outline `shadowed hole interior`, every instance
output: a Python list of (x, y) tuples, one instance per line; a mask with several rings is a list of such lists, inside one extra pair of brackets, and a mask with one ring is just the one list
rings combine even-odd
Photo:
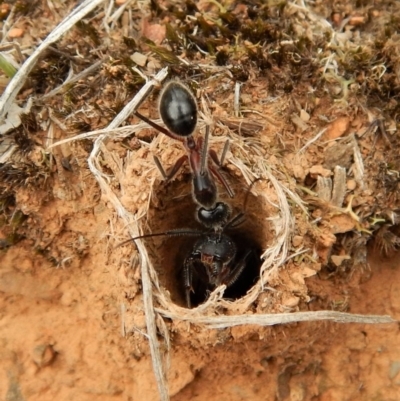
[[(250, 254), (246, 259), (246, 266), (236, 282), (226, 289), (224, 297), (233, 300), (243, 297), (259, 278), (260, 267), (262, 262), (260, 258), (261, 252), (270, 242), (271, 236), (267, 221), (268, 213), (263, 199), (250, 193), (246, 209), (245, 220), (240, 226), (224, 231), (236, 244), (237, 252), (235, 259), (231, 266), (232, 267), (250, 250)], [(192, 199), (190, 175), (186, 175), (182, 181), (176, 180), (170, 183), (160, 182), (153, 190), (154, 197), (148, 213), (148, 233), (161, 233), (169, 230), (186, 228), (208, 232), (195, 218), (197, 206)], [(170, 292), (172, 302), (182, 306), (186, 306), (183, 278), (183, 268), (185, 259), (193, 252), (194, 244), (203, 237), (181, 235), (183, 236), (167, 236), (148, 238), (144, 240), (151, 260), (157, 272), (161, 285)], [(232, 217), (241, 212), (247, 188), (245, 184), (239, 182), (233, 185), (236, 195), (234, 199), (229, 198), (222, 190), (219, 199), (228, 204), (232, 210)], [(194, 291), (191, 295), (192, 306), (196, 306), (204, 302), (213, 288), (209, 286), (194, 273), (193, 278), (193, 287)]]

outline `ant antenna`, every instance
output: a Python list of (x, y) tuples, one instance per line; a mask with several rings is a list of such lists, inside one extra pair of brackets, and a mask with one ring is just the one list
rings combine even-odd
[(259, 177), (252, 181), (247, 190), (246, 193), (243, 204), (242, 209), (242, 211), (235, 216), (225, 225), (224, 229), (229, 228), (233, 228), (238, 226), (244, 222), (245, 218), (245, 214), (249, 197), (251, 190), (256, 183), (261, 180), (263, 180), (263, 178)]
[(145, 234), (139, 236), (133, 237), (120, 243), (113, 248), (115, 249), (124, 245), (128, 243), (134, 242), (135, 244), (135, 240), (154, 237), (165, 236), (171, 237), (178, 236), (193, 236), (195, 237), (204, 235), (204, 231), (197, 230), (184, 228), (182, 229), (178, 229), (168, 230), (164, 232), (157, 233)]
[(225, 158), (230, 145), (229, 140), (225, 140), (227, 141), (225, 142), (223, 150), (221, 155), (220, 162), (219, 162), (221, 166), (224, 164)]

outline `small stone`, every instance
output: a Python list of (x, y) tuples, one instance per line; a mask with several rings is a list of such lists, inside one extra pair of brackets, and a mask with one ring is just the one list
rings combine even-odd
[(306, 176), (305, 170), (304, 169), (301, 165), (297, 164), (293, 164), (295, 165), (292, 165), (293, 173), (296, 179), (297, 179), (302, 182), (303, 182)]
[(286, 298), (282, 300), (282, 305), (283, 305), (290, 308), (296, 307), (299, 303), (300, 299), (299, 298), (295, 296), (291, 296), (291, 297)]
[(356, 223), (354, 219), (350, 215), (346, 214), (340, 214), (342, 215), (337, 214), (339, 215), (335, 215), (330, 218), (329, 223), (331, 228), (331, 232), (334, 234), (344, 233), (352, 231), (355, 229)]
[(56, 353), (53, 348), (52, 345), (48, 344), (40, 344), (33, 349), (32, 358), (34, 362), (39, 366), (37, 367), (42, 367), (50, 365), (54, 360), (56, 355)]
[(351, 191), (355, 189), (357, 185), (356, 181), (351, 179), (352, 180), (348, 180), (346, 184), (347, 188), (347, 189)]
[(297, 248), (298, 247), (302, 245), (303, 241), (303, 237), (297, 235), (293, 237), (292, 242), (293, 247)]
[(378, 18), (381, 14), (381, 12), (380, 11), (376, 9), (372, 9), (371, 11), (370, 9), (370, 13), (371, 17)]
[(349, 25), (356, 26), (363, 24), (366, 22), (366, 17), (362, 16), (358, 15), (360, 16), (355, 16), (351, 17), (349, 21)]
[(302, 109), (300, 112), (300, 117), (304, 122), (308, 122), (310, 119), (310, 114), (306, 112), (306, 111)]
[(341, 265), (344, 260), (348, 260), (352, 258), (348, 255), (332, 255), (331, 258), (332, 262), (338, 267)]
[(291, 274), (291, 278), (293, 283), (295, 283), (299, 285), (304, 285), (305, 283), (305, 281), (303, 276), (301, 272), (295, 272)]
[(309, 278), (307, 277), (311, 277), (317, 274), (317, 270), (312, 269), (307, 267), (303, 267), (302, 269), (302, 273), (304, 277)]
[(8, 31), (8, 37), (11, 38), (19, 38), (23, 36), (24, 32), (25, 31), (21, 28), (13, 28)]
[(389, 370), (389, 376), (391, 380), (393, 379), (399, 374), (400, 370), (400, 361), (395, 361), (391, 363)]
[(347, 130), (349, 126), (349, 118), (347, 117), (340, 117), (331, 123), (326, 132), (325, 135), (328, 139), (335, 139), (341, 137)]
[(290, 388), (290, 400), (293, 401), (304, 401), (306, 398), (306, 390), (307, 386), (306, 386), (301, 383), (291, 383)]
[(334, 234), (330, 232), (322, 232), (318, 237), (318, 241), (320, 245), (324, 247), (329, 248), (336, 242), (336, 238)]
[(147, 60), (147, 56), (144, 55), (138, 52), (136, 52), (130, 57), (133, 62), (134, 62), (138, 65), (142, 67), (144, 67), (146, 64)]
[(143, 22), (142, 32), (143, 36), (144, 36), (153, 41), (156, 45), (160, 45), (162, 43), (166, 36), (166, 28), (164, 25), (156, 24), (150, 24), (148, 20), (146, 18)]
[(291, 120), (297, 127), (301, 132), (305, 131), (309, 128), (308, 124), (305, 123), (300, 117), (300, 116), (294, 113), (291, 116)]

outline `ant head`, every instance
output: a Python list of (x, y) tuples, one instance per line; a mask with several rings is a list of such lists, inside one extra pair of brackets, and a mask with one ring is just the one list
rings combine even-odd
[(217, 228), (223, 228), (227, 224), (230, 217), (231, 213), (230, 209), (228, 205), (222, 202), (217, 202), (213, 209), (207, 209), (203, 207), (200, 207), (197, 212), (197, 218), (200, 223), (207, 227), (212, 228), (210, 227)]
[(206, 270), (209, 284), (214, 288), (222, 284), (228, 284), (225, 280), (229, 274), (231, 262), (233, 261), (237, 252), (237, 248), (233, 240), (226, 235), (222, 234), (214, 233), (203, 238), (195, 244), (195, 250), (200, 253), (200, 260)]
[(197, 122), (197, 105), (194, 96), (187, 87), (178, 81), (170, 81), (165, 87), (160, 96), (159, 105), (159, 112), (163, 121), (169, 130), (174, 134), (180, 137), (188, 137), (194, 132)]

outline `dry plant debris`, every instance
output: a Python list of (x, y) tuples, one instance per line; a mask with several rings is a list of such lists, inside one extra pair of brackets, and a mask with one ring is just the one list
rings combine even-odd
[[(370, 276), (366, 250), (374, 248), (387, 257), (393, 256), (400, 246), (400, 164), (398, 156), (399, 133), (400, 37), (397, 32), (400, 10), (398, 3), (382, 0), (371, 4), (345, 2), (337, 6), (299, 1), (287, 2), (155, 2), (88, 0), (76, 5), (72, 2), (34, 1), (2, 2), (0, 12), (2, 22), (0, 124), (0, 258), (6, 266), (15, 249), (29, 249), (45, 264), (72, 274), (90, 260), (105, 267), (114, 284), (102, 290), (120, 306), (123, 336), (134, 341), (139, 360), (148, 339), (161, 400), (166, 400), (185, 386), (174, 385), (168, 357), (175, 344), (200, 349), (254, 335), (262, 337), (270, 324), (326, 319), (343, 322), (392, 323), (391, 317), (351, 314), (351, 293), (355, 281), (362, 282)], [(158, 121), (157, 96), (166, 78), (179, 78), (191, 87), (199, 106), (198, 135), (203, 135), (206, 124), (213, 127), (210, 146), (221, 151), (227, 138), (231, 139), (225, 170), (237, 195), (232, 201), (220, 188), (220, 196), (236, 213), (242, 209), (244, 192), (254, 179), (262, 178), (251, 190), (244, 225), (236, 238), (248, 238), (262, 250), (259, 278), (243, 296), (235, 300), (224, 298), (225, 287), (216, 288), (196, 309), (185, 309), (179, 277), (182, 251), (190, 252), (191, 238), (152, 238), (116, 247), (129, 236), (196, 225), (188, 168), (171, 182), (163, 183), (152, 159), (156, 155), (168, 169), (183, 152), (178, 143), (150, 129), (131, 114), (138, 109)], [(50, 341), (35, 348), (33, 359), (39, 370), (57, 361), (56, 346)], [(70, 306), (75, 295), (57, 288), (45, 289), (39, 297), (61, 300)], [(0, 287), (9, 298), (28, 295), (11, 284)], [(11, 283), (14, 269), (3, 273)]]

